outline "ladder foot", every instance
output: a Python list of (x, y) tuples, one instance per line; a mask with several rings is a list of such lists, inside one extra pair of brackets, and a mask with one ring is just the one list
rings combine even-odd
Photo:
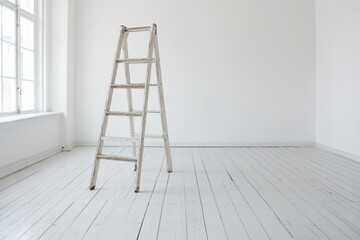
[(95, 186), (90, 186), (89, 188), (90, 190), (94, 190), (95, 188)]
[(139, 187), (136, 187), (134, 191), (135, 193), (139, 192)]
[(169, 173), (170, 173), (173, 171), (171, 170), (166, 171)]
[(137, 171), (137, 165), (135, 163), (134, 170), (135, 171)]

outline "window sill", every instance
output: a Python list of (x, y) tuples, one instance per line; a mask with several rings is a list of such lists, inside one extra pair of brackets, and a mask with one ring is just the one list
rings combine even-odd
[(40, 113), (32, 113), (13, 115), (0, 117), (0, 129), (5, 128), (17, 126), (34, 122), (42, 121), (47, 120), (58, 119), (64, 117), (63, 113), (59, 112), (44, 112)]

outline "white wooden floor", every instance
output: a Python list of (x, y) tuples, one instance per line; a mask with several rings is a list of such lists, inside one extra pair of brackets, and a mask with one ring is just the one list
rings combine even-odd
[[(140, 193), (133, 193), (134, 172), (132, 163), (102, 161), (97, 187), (93, 192), (87, 189), (90, 179), (91, 167), (95, 149), (82, 147), (67, 153), (62, 153), (0, 180), (0, 239), (63, 239), (67, 240), (82, 239), (110, 240), (115, 239), (245, 239), (273, 240), (292, 239), (333, 239), (338, 240), (349, 239), (360, 240), (360, 164), (345, 158), (312, 148), (172, 148), (174, 172), (169, 175), (166, 171), (163, 150), (159, 148), (146, 148)], [(118, 148), (106, 148), (107, 152), (126, 152), (130, 153), (130, 149)]]

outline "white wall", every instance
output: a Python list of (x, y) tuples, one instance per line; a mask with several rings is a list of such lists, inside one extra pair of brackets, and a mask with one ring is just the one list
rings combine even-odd
[(317, 115), (316, 119), (316, 139), (317, 143), (349, 153), (360, 156), (360, 1), (356, 0), (345, 0), (341, 1), (333, 0), (316, 0), (316, 51), (317, 57), (316, 64), (317, 68), (316, 75), (316, 92), (317, 96), (316, 101), (316, 111)]
[[(313, 0), (298, 0), (294, 1), (282, 0), (269, 0), (183, 1), (160, 1), (76, 0), (75, 67), (76, 141), (80, 143), (95, 143), (99, 132), (104, 102), (112, 66), (113, 55), (120, 25), (137, 26), (148, 25), (154, 22), (158, 24), (160, 47), (170, 139), (172, 143), (192, 143), (225, 145), (231, 143), (245, 144), (289, 142), (314, 142), (315, 122), (315, 21)], [(127, 130), (127, 124), (123, 124), (124, 128), (114, 129), (113, 133)]]
[(55, 0), (47, 1), (48, 5), (48, 49), (48, 74), (47, 78), (48, 86), (48, 111), (55, 111), (64, 113), (66, 120), (65, 132), (62, 146), (69, 149), (74, 143), (74, 74), (73, 70), (74, 66), (73, 58), (73, 31), (74, 19), (73, 15), (74, 5), (73, 1)]
[[(17, 116), (2, 117), (0, 120), (0, 157), (0, 177), (4, 176), (20, 169), (40, 160), (61, 150), (63, 135), (63, 131), (65, 122), (63, 114), (57, 113), (47, 113), (43, 114), (29, 114)], [(12, 119), (17, 118), (17, 121)]]

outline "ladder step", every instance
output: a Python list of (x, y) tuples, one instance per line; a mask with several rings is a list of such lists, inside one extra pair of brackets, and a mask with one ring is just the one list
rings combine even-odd
[(111, 87), (114, 88), (145, 88), (145, 84), (143, 83), (133, 83), (131, 84), (112, 84)]
[(124, 112), (115, 111), (107, 111), (106, 114), (108, 116), (126, 116), (141, 117), (143, 115), (141, 111)]
[[(161, 140), (164, 136), (161, 134), (145, 134), (145, 138), (161, 138)], [(140, 134), (136, 134), (135, 133), (136, 137), (140, 138)]]
[(139, 32), (150, 31), (151, 29), (151, 27), (150, 26), (147, 26), (143, 27), (139, 27), (127, 28), (126, 31), (129, 32)]
[(117, 59), (116, 62), (119, 63), (135, 64), (139, 64), (151, 62), (152, 63), (156, 62), (156, 59), (154, 58), (150, 59), (146, 58), (130, 58), (128, 59)]
[(104, 136), (100, 138), (102, 139), (100, 140), (106, 141), (110, 141), (125, 142), (136, 142), (140, 139), (136, 138), (132, 138), (128, 137), (129, 138), (123, 137), (114, 137), (108, 136)]
[[(114, 88), (145, 88), (145, 83), (134, 83), (130, 84), (112, 84), (111, 87)], [(158, 84), (149, 84), (149, 86), (158, 86)]]
[[(161, 113), (160, 110), (147, 110), (147, 113)], [(142, 112), (139, 110), (133, 110), (136, 112)]]
[[(124, 137), (115, 137), (105, 136), (101, 137), (101, 140), (106, 141), (110, 141), (127, 142), (136, 142), (140, 140), (140, 134), (136, 134), (136, 137), (133, 138), (129, 137), (128, 138)], [(145, 134), (145, 138), (163, 138), (163, 135), (161, 134)]]
[(148, 138), (163, 138), (163, 135), (161, 134), (145, 134), (145, 137)]
[(145, 134), (145, 137), (148, 138), (161, 138), (162, 140), (163, 136), (162, 134)]
[(137, 159), (132, 157), (118, 156), (112, 155), (98, 154), (97, 157), (98, 158), (100, 159), (111, 160), (123, 161), (130, 162), (137, 162)]

